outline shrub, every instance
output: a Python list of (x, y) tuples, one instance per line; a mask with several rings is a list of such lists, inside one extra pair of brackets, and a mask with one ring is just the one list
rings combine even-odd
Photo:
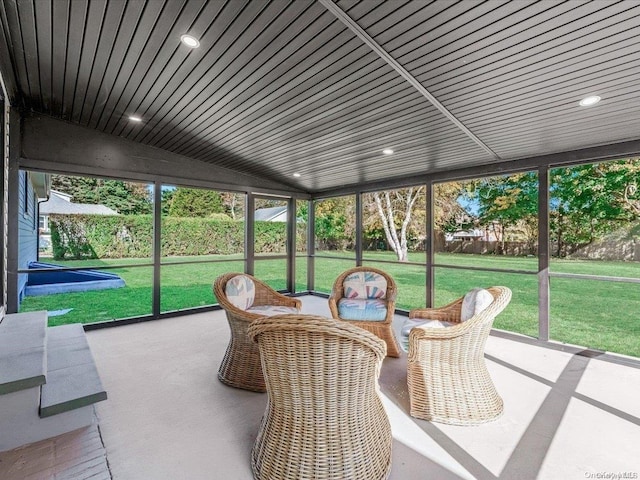
[(64, 259), (65, 257), (74, 259), (97, 258), (96, 253), (91, 246), (91, 243), (87, 237), (84, 222), (77, 222), (70, 216), (56, 216), (55, 220), (52, 220), (52, 235), (53, 253), (56, 260)]
[[(92, 215), (50, 215), (52, 248), (55, 260), (90, 258), (138, 258), (151, 257), (153, 250), (153, 217), (149, 215), (122, 215), (114, 216)], [(180, 217), (166, 216), (162, 218), (162, 256), (192, 256), (216, 254), (236, 254), (244, 252), (244, 222), (232, 220), (223, 215), (215, 215), (211, 217)], [(286, 222), (255, 222), (255, 251), (263, 253), (278, 253), (282, 254), (286, 252)], [(305, 229), (297, 229), (297, 245), (305, 245)]]

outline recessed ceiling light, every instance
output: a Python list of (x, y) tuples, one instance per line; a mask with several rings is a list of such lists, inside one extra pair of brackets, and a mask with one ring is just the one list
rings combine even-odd
[(395, 152), (391, 149), (385, 149), (381, 152), (384, 154), (387, 155), (391, 155)]
[(180, 37), (180, 38), (183, 44), (190, 48), (197, 48), (201, 45), (198, 39), (190, 35), (186, 34), (185, 34)]
[(579, 103), (580, 106), (589, 106), (597, 104), (601, 99), (601, 97), (599, 96), (590, 96), (582, 99)]
[(143, 120), (140, 117), (136, 116), (129, 116), (129, 120), (135, 122), (140, 122)]
[(301, 177), (301, 174), (297, 172), (296, 172), (292, 174), (294, 178), (295, 177), (297, 178)]

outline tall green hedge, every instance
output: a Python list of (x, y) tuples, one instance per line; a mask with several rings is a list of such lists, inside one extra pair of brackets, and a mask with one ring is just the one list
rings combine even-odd
[[(151, 215), (125, 215), (113, 216), (91, 215), (50, 215), (52, 248), (55, 260), (89, 258), (128, 258), (151, 257), (153, 242), (153, 219)], [(189, 256), (219, 254), (235, 254), (244, 252), (244, 222), (211, 218), (173, 217), (167, 216), (162, 218), (162, 256)], [(286, 222), (266, 222), (260, 221), (255, 223), (255, 251), (263, 253), (286, 253)], [(304, 229), (299, 229), (296, 242), (299, 246), (305, 241)]]

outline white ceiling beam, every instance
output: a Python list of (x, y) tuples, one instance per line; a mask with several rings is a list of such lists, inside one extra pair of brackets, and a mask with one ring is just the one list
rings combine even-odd
[(318, 0), (321, 4), (377, 54), (381, 58), (386, 62), (399, 74), (407, 81), (436, 108), (471, 139), (488, 153), (492, 156), (493, 160), (502, 160), (497, 154), (460, 121), (442, 104), (412, 75), (393, 57), (385, 50), (370, 36), (350, 17), (331, 0)]

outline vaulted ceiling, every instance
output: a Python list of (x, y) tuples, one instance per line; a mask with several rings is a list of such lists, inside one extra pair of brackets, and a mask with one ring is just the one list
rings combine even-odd
[[(26, 113), (36, 112), (242, 173), (314, 193), (349, 186), (640, 140), (640, 2), (635, 0), (559, 1), (343, 0), (227, 0), (5, 0), (0, 3), (0, 68), (12, 104)], [(179, 40), (187, 32), (200, 40), (200, 48), (190, 49)], [(590, 95), (601, 96), (600, 104), (580, 108), (579, 100)], [(132, 114), (143, 119), (138, 124), (128, 119)]]

